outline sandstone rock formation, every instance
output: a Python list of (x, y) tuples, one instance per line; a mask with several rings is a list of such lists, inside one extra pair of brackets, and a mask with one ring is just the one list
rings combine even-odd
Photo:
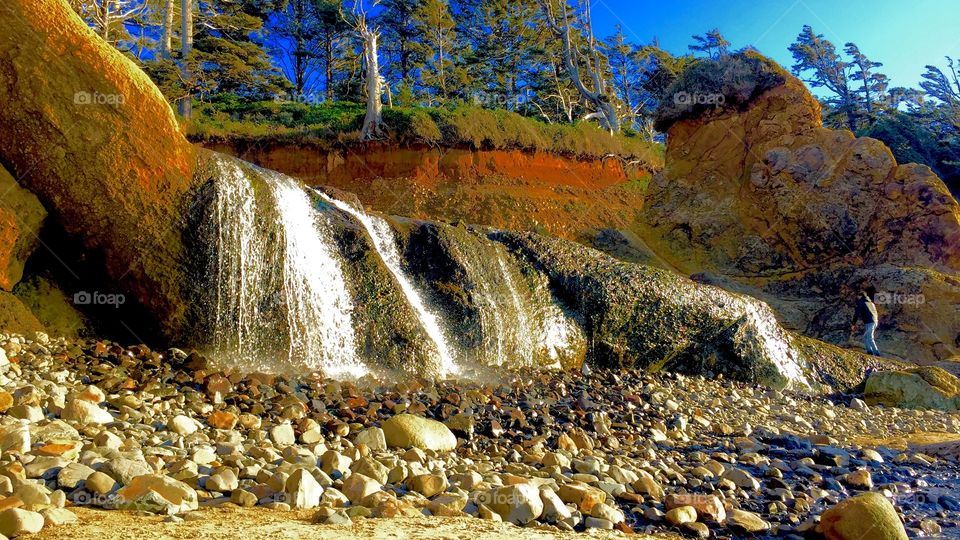
[(886, 371), (871, 374), (866, 380), (865, 391), (865, 400), (869, 405), (877, 404), (892, 407), (954, 411), (960, 409), (960, 379), (940, 368), (927, 366), (899, 371)]
[[(672, 111), (660, 124), (669, 130), (665, 170), (655, 178), (647, 193), (642, 236), (660, 256), (681, 272), (753, 294), (770, 302), (787, 325), (811, 335), (844, 343), (852, 312), (852, 301), (859, 287), (871, 284), (884, 294), (879, 342), (882, 351), (915, 361), (932, 361), (950, 357), (960, 342), (960, 208), (943, 183), (926, 166), (896, 163), (889, 149), (878, 141), (822, 127), (819, 104), (800, 81), (784, 72), (779, 75), (780, 83), (739, 106), (716, 107), (685, 115)], [(674, 90), (693, 94), (723, 86), (716, 81), (681, 80)], [(724, 69), (714, 69), (715, 77), (723, 77)]]
[(179, 237), (179, 224), (194, 165), (194, 150), (181, 134), (171, 109), (155, 85), (132, 62), (96, 36), (65, 3), (59, 0), (14, 0), (5, 4), (2, 14), (4, 30), (0, 38), (0, 102), (7, 104), (0, 109), (0, 159), (22, 186), (34, 193), (66, 232), (81, 241), (92, 257), (103, 257), (106, 274), (121, 291), (134, 293), (170, 334), (183, 322), (184, 305), (178, 301), (180, 281), (175, 274), (185, 256)]
[(41, 225), (46, 215), (46, 211), (34, 195), (21, 187), (4, 168), (0, 165), (0, 290), (11, 291), (14, 285), (22, 278), (24, 265), (27, 257), (36, 245)]
[(663, 163), (625, 163), (613, 157), (603, 160), (585, 160), (539, 152), (531, 153), (518, 150), (479, 150), (388, 145), (357, 148), (344, 152), (291, 143), (235, 141), (231, 143), (207, 144), (209, 148), (300, 179), (309, 185), (334, 187), (357, 195), (365, 207), (381, 212), (415, 218), (479, 224), (513, 230), (531, 230), (589, 243), (595, 230), (627, 227), (636, 220), (643, 205), (642, 186)]
[(589, 345), (588, 357), (596, 364), (613, 367), (639, 367), (653, 371), (664, 370), (695, 374), (721, 374), (739, 380), (750, 380), (775, 387), (815, 385), (823, 380), (842, 389), (856, 385), (868, 364), (859, 354), (839, 350), (822, 343), (789, 333), (779, 325), (768, 306), (752, 298), (727, 292), (717, 287), (701, 285), (659, 268), (622, 262), (575, 243), (528, 234), (494, 233), (492, 237), (505, 244), (519, 257), (547, 276), (555, 295), (580, 315)]

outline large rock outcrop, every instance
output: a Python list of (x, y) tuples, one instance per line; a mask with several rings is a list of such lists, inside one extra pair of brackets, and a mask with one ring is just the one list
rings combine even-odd
[(19, 186), (6, 170), (0, 165), (0, 290), (11, 291), (16, 283), (22, 278), (24, 265), (28, 256), (37, 244), (40, 229), (47, 212), (33, 194)]
[[(814, 336), (845, 343), (854, 299), (861, 286), (873, 285), (882, 293), (879, 300), (882, 317), (879, 340), (882, 351), (919, 362), (948, 358), (960, 343), (960, 209), (942, 181), (926, 166), (896, 163), (889, 149), (876, 140), (822, 127), (820, 105), (800, 81), (756, 55), (734, 56), (677, 82), (672, 90), (693, 96), (714, 92), (729, 93), (722, 106), (662, 110), (659, 124), (669, 132), (665, 168), (648, 189), (642, 235), (656, 252), (682, 273), (699, 274), (700, 279), (748, 292), (769, 301), (787, 325)], [(737, 79), (737, 87), (722, 79), (731, 72), (727, 64), (753, 66), (757, 72)]]
[(578, 314), (588, 341), (588, 357), (593, 363), (608, 367), (637, 367), (653, 371), (665, 370), (691, 374), (722, 375), (739, 380), (756, 382), (775, 387), (817, 387), (822, 381), (839, 388), (848, 388), (860, 381), (869, 362), (859, 354), (842, 351), (784, 330), (778, 323), (769, 307), (758, 300), (697, 283), (656, 267), (626, 263), (575, 243), (528, 234), (497, 232), (490, 236), (505, 244), (515, 256), (526, 261), (548, 278), (553, 294)]
[(866, 381), (864, 393), (867, 404), (879, 404), (892, 407), (927, 409), (936, 409), (950, 411), (960, 410), (960, 379), (939, 367), (927, 366), (899, 371), (884, 371), (871, 374)]
[(194, 166), (194, 150), (181, 134), (175, 116), (156, 86), (130, 60), (98, 38), (62, 0), (10, 0), (0, 11), (0, 81), (0, 161), (22, 186), (36, 195), (59, 225), (72, 237), (82, 242), (91, 260), (102, 259), (107, 278), (114, 283), (119, 292), (132, 293), (170, 336), (184, 323), (185, 306), (179, 301), (181, 280), (177, 275), (185, 255), (180, 238), (180, 221)]

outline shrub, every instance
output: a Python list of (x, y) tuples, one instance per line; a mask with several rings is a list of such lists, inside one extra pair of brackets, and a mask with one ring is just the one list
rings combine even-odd
[[(597, 158), (613, 155), (643, 163), (653, 168), (659, 167), (663, 160), (663, 146), (644, 140), (635, 134), (611, 135), (592, 123), (581, 122), (574, 125), (550, 124), (503, 109), (488, 109), (459, 102), (451, 102), (440, 108), (398, 107), (383, 110), (383, 119), (391, 140), (401, 143), (413, 143), (482, 149), (542, 151), (586, 158)], [(249, 102), (232, 95), (222, 95), (194, 107), (194, 118), (187, 126), (188, 137), (196, 141), (213, 141), (269, 139), (329, 146), (359, 143), (359, 133), (365, 112), (363, 104), (344, 102), (312, 104), (291, 102)]]
[(790, 75), (776, 62), (750, 50), (713, 59), (709, 58), (699, 58), (686, 67), (669, 87), (656, 112), (655, 129), (664, 132), (677, 121), (700, 116), (704, 111), (718, 107), (739, 107), (748, 103), (763, 92), (783, 84)]

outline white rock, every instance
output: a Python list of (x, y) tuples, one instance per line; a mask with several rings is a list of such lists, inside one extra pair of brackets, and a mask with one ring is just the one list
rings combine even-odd
[(0, 427), (0, 449), (4, 452), (15, 452), (25, 454), (31, 450), (31, 433), (28, 425), (24, 424)]
[(543, 513), (544, 505), (541, 499), (540, 492), (535, 486), (528, 484), (519, 484), (503, 487), (480, 493), (477, 498), (477, 502), (484, 504), (501, 516), (503, 520), (519, 525), (523, 525), (539, 517)]
[(374, 479), (359, 473), (353, 473), (344, 481), (342, 492), (353, 504), (358, 504), (367, 496), (380, 490), (382, 486)]
[(239, 487), (239, 479), (232, 469), (227, 468), (208, 477), (205, 484), (205, 488), (210, 491), (223, 492), (229, 492)]
[(96, 404), (86, 400), (80, 399), (69, 400), (61, 413), (61, 417), (65, 420), (81, 423), (94, 424), (106, 424), (114, 421), (113, 416), (107, 411), (101, 408)]
[(184, 415), (176, 415), (168, 424), (168, 428), (172, 431), (180, 435), (185, 436), (191, 435), (200, 429), (201, 425), (195, 420)]
[(198, 509), (198, 496), (195, 490), (183, 482), (161, 474), (148, 474), (134, 478), (130, 484), (117, 491), (107, 506), (111, 508), (130, 510), (140, 510), (168, 514), (178, 514)]
[(292, 445), (296, 442), (294, 429), (288, 422), (274, 426), (270, 431), (270, 437), (274, 444), (280, 447), (288, 446)]
[(286, 501), (292, 508), (299, 509), (310, 509), (318, 506), (323, 492), (323, 488), (309, 471), (305, 469), (296, 469), (287, 480), (285, 488), (286, 497)]
[(379, 451), (386, 450), (387, 446), (385, 436), (383, 429), (376, 427), (372, 427), (359, 432), (354, 440), (354, 444), (364, 444), (373, 451)]
[(560, 499), (556, 492), (548, 488), (540, 490), (540, 497), (543, 504), (543, 510), (540, 519), (547, 522), (558, 522), (570, 518), (572, 514), (570, 510)]
[(30, 534), (39, 532), (44, 527), (44, 517), (39, 513), (18, 508), (11, 508), (0, 512), (0, 533), (8, 538), (18, 536), (24, 534)]
[(49, 508), (41, 511), (45, 524), (49, 526), (58, 526), (77, 523), (77, 516), (69, 510), (64, 508)]

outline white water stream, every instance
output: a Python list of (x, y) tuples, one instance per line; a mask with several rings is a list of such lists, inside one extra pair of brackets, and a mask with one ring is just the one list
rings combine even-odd
[(393, 231), (385, 220), (362, 212), (342, 201), (334, 199), (316, 190), (319, 196), (335, 207), (350, 215), (358, 221), (368, 233), (379, 256), (395, 279), (409, 304), (415, 312), (424, 330), (436, 347), (439, 355), (437, 368), (441, 376), (456, 374), (459, 370), (440, 324), (436, 315), (428, 309), (422, 296), (403, 270), (400, 253), (393, 238)]

